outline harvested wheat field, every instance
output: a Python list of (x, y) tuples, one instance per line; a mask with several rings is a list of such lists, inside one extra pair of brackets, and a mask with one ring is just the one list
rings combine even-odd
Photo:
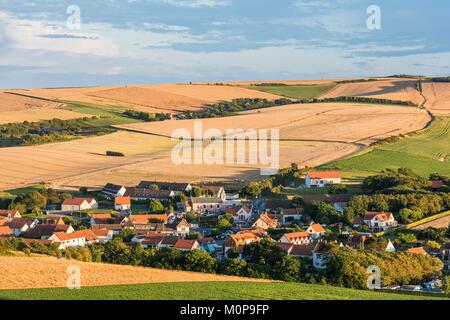
[(86, 115), (71, 111), (62, 109), (26, 109), (28, 110), (14, 111), (0, 112), (0, 124), (13, 123), (26, 121), (33, 122), (38, 122), (38, 121), (55, 119), (55, 118), (63, 120), (73, 119), (86, 117)]
[(392, 79), (389, 80), (350, 83), (344, 84), (340, 84), (332, 90), (321, 96), (321, 98), (332, 98), (346, 96), (377, 98), (412, 102), (419, 105), (423, 102), (423, 98), (416, 88), (417, 80), (405, 79)]
[(19, 111), (33, 109), (44, 109), (55, 108), (60, 106), (60, 104), (47, 101), (18, 95), (0, 91), (0, 112), (4, 112)]
[(160, 85), (156, 86), (149, 86), (144, 88), (151, 88), (169, 93), (191, 98), (194, 99), (200, 99), (209, 103), (216, 103), (222, 101), (230, 101), (239, 98), (261, 98), (271, 100), (281, 98), (280, 96), (244, 88), (227, 86), (203, 85)]
[(427, 100), (425, 107), (435, 114), (440, 115), (450, 115), (450, 83), (426, 82), (422, 84), (422, 91)]
[(0, 290), (9, 289), (50, 288), (66, 287), (68, 275), (67, 270), (68, 266), (76, 266), (80, 267), (81, 275), (81, 286), (95, 286), (129, 284), (154, 283), (187, 282), (234, 281), (269, 282), (265, 281), (245, 278), (199, 273), (180, 271), (173, 271), (140, 267), (126, 266), (96, 263), (89, 263), (43, 256), (23, 257), (7, 257), (0, 257), (0, 273), (2, 276), (0, 283)]
[(154, 113), (163, 112), (180, 112), (190, 110), (192, 111), (199, 110), (206, 105), (239, 98), (264, 98), (270, 100), (280, 98), (279, 96), (253, 90), (228, 86), (186, 85), (145, 85), (141, 86), (103, 87), (77, 88), (45, 89), (17, 90), (14, 92), (47, 99), (53, 99), (57, 101), (71, 101), (100, 104), (103, 105), (118, 105), (132, 108), (141, 111)]
[[(192, 131), (194, 120), (184, 120), (126, 125), (119, 127), (127, 130), (104, 136), (44, 145), (0, 149), (0, 175), (5, 178), (0, 181), (0, 189), (10, 189), (43, 182), (51, 183), (53, 186), (76, 187), (82, 186), (99, 187), (108, 182), (112, 182), (133, 185), (141, 180), (156, 179), (175, 181), (244, 181), (260, 178), (260, 165), (191, 164), (175, 165), (171, 158), (171, 151), (176, 142), (168, 138), (175, 129), (182, 127)], [(422, 128), (430, 118), (424, 110), (410, 107), (330, 104), (316, 104), (312, 105), (293, 105), (246, 112), (242, 115), (227, 118), (203, 119), (203, 129), (214, 128), (222, 130), (240, 128), (279, 128), (281, 133), (280, 152), (280, 166), (284, 167), (293, 162), (303, 165), (316, 166), (351, 154), (363, 148), (370, 143), (384, 137), (409, 132)], [(124, 157), (108, 157), (104, 155), (108, 150), (126, 153)]]
[(175, 130), (180, 128), (188, 130), (193, 136), (194, 123), (201, 123), (203, 130), (218, 129), (220, 133), (213, 133), (209, 136), (216, 136), (228, 129), (263, 129), (276, 128), (280, 129), (280, 139), (285, 140), (299, 140), (331, 142), (356, 143), (369, 144), (375, 141), (389, 136), (402, 134), (423, 128), (430, 119), (425, 111), (417, 108), (398, 106), (358, 104), (344, 104), (329, 103), (325, 104), (312, 104), (292, 105), (255, 110), (244, 112), (237, 116), (197, 120), (175, 120), (162, 122), (129, 124), (116, 127), (170, 137)]
[[(169, 139), (162, 138), (141, 134), (118, 132), (108, 135), (58, 143), (35, 146), (17, 147), (0, 149), (0, 174), (3, 178), (0, 182), (0, 189), (11, 189), (26, 185), (50, 181), (60, 178), (76, 176), (83, 174), (114, 168), (125, 164), (136, 163), (153, 159), (162, 150), (169, 150), (173, 144)], [(116, 151), (125, 153), (127, 157), (109, 157), (105, 156), (106, 151)]]

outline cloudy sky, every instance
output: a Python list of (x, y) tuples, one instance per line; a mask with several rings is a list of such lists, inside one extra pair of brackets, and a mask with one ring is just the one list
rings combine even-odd
[[(114, 85), (150, 83), (169, 83), (193, 81), (220, 81), (262, 79), (317, 79), (324, 78), (377, 76), (397, 74), (450, 75), (450, 25), (448, 21), (450, 0), (410, 0), (406, 1), (378, 0), (172, 0), (68, 0), (0, 0), (0, 88)], [(367, 27), (368, 14), (367, 10), (370, 5), (377, 5), (381, 11), (381, 30), (372, 30)], [(77, 29), (77, 16), (73, 6), (79, 6), (81, 23)]]

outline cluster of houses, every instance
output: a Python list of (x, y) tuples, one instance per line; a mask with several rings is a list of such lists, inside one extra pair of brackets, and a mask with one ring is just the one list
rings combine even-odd
[[(152, 181), (143, 181), (133, 188), (109, 183), (101, 191), (104, 197), (113, 201), (116, 214), (102, 213), (96, 198), (77, 198), (65, 200), (61, 206), (61, 215), (49, 216), (42, 220), (22, 218), (19, 212), (14, 210), (0, 210), (0, 238), (21, 237), (30, 241), (38, 241), (44, 244), (58, 243), (60, 249), (85, 246), (90, 244), (107, 242), (124, 229), (132, 230), (134, 235), (132, 242), (139, 243), (145, 248), (160, 248), (171, 247), (184, 251), (200, 249), (210, 252), (218, 258), (226, 257), (230, 250), (242, 258), (245, 245), (258, 242), (272, 234), (274, 229), (282, 231), (294, 226), (303, 226), (302, 231), (285, 233), (273, 240), (280, 249), (290, 256), (310, 258), (315, 268), (322, 269), (326, 267), (327, 253), (323, 251), (321, 244), (329, 242), (326, 229), (337, 227), (332, 225), (326, 226), (316, 223), (305, 213), (303, 208), (296, 205), (292, 199), (258, 199), (254, 203), (240, 198), (238, 194), (227, 194), (223, 186), (201, 186), (208, 193), (196, 197), (192, 196), (193, 186), (188, 183), (171, 183)], [(347, 246), (358, 250), (363, 249), (365, 244), (376, 232), (385, 231), (398, 225), (393, 214), (389, 212), (368, 212), (364, 216), (355, 218), (354, 223), (355, 230), (364, 226), (368, 232), (347, 232), (347, 241), (335, 242), (341, 246)], [(187, 222), (188, 212), (194, 212), (199, 216), (214, 217), (218, 220), (225, 216), (232, 217), (233, 227), (221, 236), (214, 237), (204, 231), (198, 222)], [(154, 200), (166, 201), (178, 198), (177, 209), (159, 214), (142, 214), (133, 212), (131, 203)], [(310, 172), (306, 179), (306, 186), (312, 188), (341, 183), (340, 172)], [(331, 204), (338, 211), (343, 213), (350, 199), (348, 195), (304, 195), (302, 201), (309, 202), (317, 200)], [(83, 212), (89, 211), (85, 230), (75, 230), (73, 226), (65, 223), (63, 217), (65, 213)], [(450, 242), (441, 249), (441, 257), (444, 262), (446, 270), (450, 270)], [(392, 253), (397, 249), (389, 240), (386, 247), (380, 249)], [(423, 247), (407, 250), (413, 254), (427, 254)], [(195, 239), (189, 235), (194, 232), (201, 236)], [(185, 194), (184, 201), (179, 200)]]

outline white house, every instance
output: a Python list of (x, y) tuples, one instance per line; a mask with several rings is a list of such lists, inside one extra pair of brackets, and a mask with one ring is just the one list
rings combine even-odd
[(67, 212), (86, 211), (84, 210), (96, 209), (98, 208), (98, 204), (96, 200), (93, 198), (72, 198), (74, 199), (69, 199), (65, 200), (62, 204), (61, 210)]
[(340, 184), (342, 181), (342, 176), (340, 172), (334, 171), (330, 171), (324, 172), (326, 171), (322, 172), (310, 172), (307, 174), (305, 183), (307, 188), (322, 187), (326, 187), (327, 185)]
[(15, 210), (0, 210), (0, 218), (4, 218), (8, 221), (9, 221), (15, 218), (21, 218), (19, 211)]
[(11, 220), (5, 223), (4, 222), (4, 226), (8, 226), (14, 233), (17, 237), (18, 236), (23, 233), (28, 231), (29, 229), (33, 229), (38, 223), (38, 219), (36, 219), (15, 218)]
[(191, 201), (191, 206), (193, 211), (197, 213), (204, 214), (217, 214), (223, 212), (226, 208), (226, 206), (222, 198), (212, 197), (198, 197), (196, 198), (192, 198)]
[(325, 229), (319, 224), (311, 224), (306, 231), (309, 235), (310, 234), (313, 239), (318, 239), (325, 235)]
[(131, 209), (131, 197), (119, 196), (117, 197), (115, 197), (115, 210), (118, 211), (127, 211)]
[(367, 211), (363, 219), (364, 224), (368, 226), (371, 229), (375, 231), (384, 231), (391, 228), (396, 227), (398, 224), (396, 220), (395, 219), (393, 214), (389, 212), (371, 212)]
[(68, 234), (64, 232), (57, 232), (50, 236), (48, 240), (58, 243), (59, 243), (59, 249), (66, 249), (70, 247), (84, 247), (86, 244), (86, 238), (82, 235), (81, 235), (76, 232), (69, 234)]
[(251, 216), (251, 208), (245, 205), (239, 208), (237, 207), (229, 208), (226, 210), (226, 214), (230, 214), (233, 215), (233, 221), (236, 223), (243, 223), (248, 222)]
[(312, 243), (312, 238), (310, 233), (306, 232), (295, 232), (293, 233), (287, 233), (282, 236), (279, 240), (278, 242), (282, 243), (286, 243), (298, 245), (307, 245)]
[(100, 243), (105, 243), (113, 239), (114, 234), (114, 230), (102, 229), (95, 228), (91, 230), (95, 235), (97, 239), (98, 239)]
[(272, 219), (268, 214), (261, 214), (259, 218), (252, 224), (252, 228), (258, 228), (266, 230), (279, 227), (278, 226), (278, 222), (276, 219)]
[(109, 183), (103, 187), (102, 192), (107, 195), (113, 197), (124, 196), (126, 192), (126, 187)]

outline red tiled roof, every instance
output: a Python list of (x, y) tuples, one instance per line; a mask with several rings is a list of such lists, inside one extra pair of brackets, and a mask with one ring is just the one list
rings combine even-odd
[(277, 225), (276, 221), (275, 221), (266, 214), (261, 214), (258, 220), (260, 220), (267, 224), (270, 227), (276, 227)]
[(342, 174), (340, 172), (336, 171), (325, 171), (321, 172), (311, 171), (313, 172), (309, 172), (308, 175), (311, 179), (335, 179), (342, 178)]
[(195, 240), (181, 240), (181, 239), (177, 241), (175, 245), (175, 248), (180, 249), (184, 249), (189, 250), (193, 249), (195, 245), (198, 242)]
[(4, 217), (8, 217), (8, 215), (11, 215), (11, 217), (15, 217), (13, 216), (19, 212), (16, 210), (0, 210), (0, 216)]
[(325, 229), (319, 224), (312, 224), (311, 226), (310, 224), (310, 229), (311, 227), (313, 231), (317, 233), (324, 233), (325, 231)]
[(296, 232), (292, 233), (287, 233), (283, 235), (287, 238), (287, 239), (291, 241), (295, 239), (302, 238), (309, 238), (310, 236), (311, 235), (307, 232)]
[(375, 218), (376, 216), (381, 221), (385, 221), (389, 220), (392, 215), (392, 213), (390, 212), (372, 212), (368, 211), (365, 215), (364, 220), (371, 220)]
[(115, 205), (130, 205), (131, 203), (131, 197), (127, 196), (122, 196), (124, 197), (116, 197), (115, 200)]
[(167, 223), (168, 219), (168, 218), (167, 214), (149, 214), (145, 215), (132, 215), (131, 217), (131, 221), (135, 223), (142, 224), (146, 224), (150, 223), (150, 220), (160, 220), (164, 222), (165, 223)]
[(7, 226), (0, 226), (0, 236), (9, 235), (13, 234), (13, 231)]

